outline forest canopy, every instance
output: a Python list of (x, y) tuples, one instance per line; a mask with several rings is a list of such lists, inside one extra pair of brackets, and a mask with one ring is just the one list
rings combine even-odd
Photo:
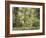
[(13, 7), (13, 30), (35, 30), (36, 28), (36, 30), (40, 28), (40, 8), (35, 8), (23, 7)]

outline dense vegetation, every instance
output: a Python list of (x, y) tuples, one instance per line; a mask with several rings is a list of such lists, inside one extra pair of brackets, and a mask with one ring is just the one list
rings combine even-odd
[(30, 30), (39, 29), (40, 23), (40, 9), (38, 8), (29, 8), (21, 7), (17, 8), (19, 7), (14, 7), (13, 10), (13, 29), (16, 30)]

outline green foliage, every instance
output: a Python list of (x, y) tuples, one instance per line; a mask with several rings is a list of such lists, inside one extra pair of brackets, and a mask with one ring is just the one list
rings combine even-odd
[[(13, 27), (16, 28), (16, 30), (18, 29), (18, 30), (22, 30), (23, 29), (23, 30), (26, 30), (27, 29), (28, 30), (28, 29), (36, 29), (36, 28), (39, 28), (40, 25), (40, 15), (39, 15), (40, 11), (39, 8), (24, 8), (24, 7), (19, 7), (19, 8), (16, 8), (14, 7), (14, 11), (13, 11), (14, 13), (13, 13)], [(34, 26), (35, 28), (33, 28)], [(20, 29), (21, 28), (21, 29)]]

